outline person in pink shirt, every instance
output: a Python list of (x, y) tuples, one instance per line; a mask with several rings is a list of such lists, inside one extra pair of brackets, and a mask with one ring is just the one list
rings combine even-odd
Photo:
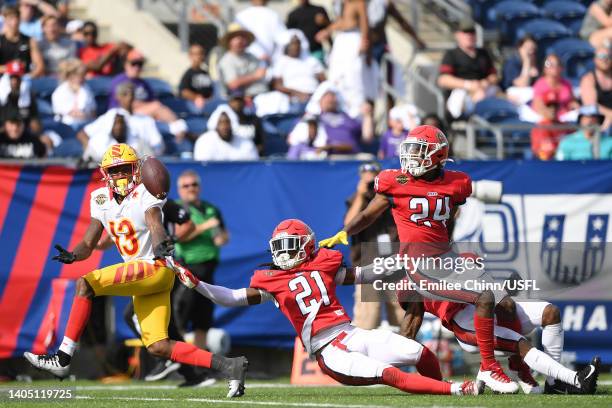
[(549, 94), (554, 93), (558, 102), (557, 119), (563, 122), (563, 116), (570, 111), (577, 108), (578, 104), (573, 95), (572, 86), (568, 80), (562, 77), (562, 65), (558, 56), (554, 54), (549, 54), (544, 61), (543, 75), (533, 84), (534, 96), (532, 103), (532, 109), (544, 118), (549, 110), (544, 102), (544, 96)]

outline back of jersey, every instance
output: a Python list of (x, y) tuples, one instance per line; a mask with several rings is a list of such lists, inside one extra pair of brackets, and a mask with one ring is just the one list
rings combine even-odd
[(270, 269), (266, 270), (257, 270), (252, 277), (250, 287), (265, 290), (274, 296), (277, 306), (290, 322), (305, 345), (309, 344), (311, 338), (322, 330), (351, 320), (337, 298), (335, 278), (338, 270), (342, 265), (342, 255), (338, 251), (320, 248), (312, 259), (291, 270)]

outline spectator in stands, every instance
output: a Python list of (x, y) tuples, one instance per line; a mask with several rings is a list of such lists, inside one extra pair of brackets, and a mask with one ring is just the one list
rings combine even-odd
[(4, 6), (2, 9), (3, 22), (2, 31), (0, 38), (0, 72), (4, 72), (6, 68), (6, 64), (11, 61), (18, 60), (24, 64), (25, 71), (33, 77), (37, 77), (44, 74), (44, 62), (36, 41), (33, 39), (19, 32), (19, 9), (11, 6)]
[(273, 88), (278, 91), (287, 95), (293, 100), (305, 104), (317, 88), (320, 82), (325, 80), (324, 66), (315, 58), (310, 56), (307, 48), (305, 48), (307, 43), (306, 38), (300, 30), (291, 29), (282, 34), (279, 42), (283, 50), (283, 54), (276, 59), (272, 68), (273, 82)]
[(45, 1), (39, 0), (19, 0), (20, 24), (19, 29), (22, 34), (39, 41), (43, 38), (43, 28), (39, 16), (41, 13), (44, 17), (51, 16), (58, 18), (60, 17), (59, 12), (52, 5)]
[(42, 131), (42, 126), (38, 114), (38, 108), (35, 96), (31, 90), (29, 81), (22, 80), (25, 73), (25, 66), (21, 61), (16, 60), (5, 64), (5, 72), (0, 79), (0, 119), (2, 123), (10, 117), (18, 115), (29, 132), (35, 135), (40, 135)]
[(255, 96), (268, 90), (266, 79), (266, 68), (265, 64), (247, 51), (246, 47), (253, 41), (254, 37), (252, 33), (244, 29), (239, 24), (230, 24), (227, 32), (221, 40), (221, 45), (228, 50), (219, 61), (218, 66), (220, 79), (225, 89), (226, 95), (235, 90), (240, 89), (244, 90), (246, 97), (250, 100)]
[(568, 131), (557, 129), (546, 129), (539, 126), (547, 126), (560, 125), (557, 113), (558, 113), (559, 105), (557, 94), (551, 91), (543, 96), (542, 100), (543, 104), (542, 119), (538, 122), (538, 126), (531, 130), (531, 147), (534, 157), (543, 160), (551, 160), (554, 156), (561, 138)]
[(84, 64), (76, 58), (61, 61), (59, 67), (59, 71), (61, 83), (52, 94), (52, 107), (57, 120), (75, 128), (80, 126), (94, 118), (96, 111), (96, 104), (92, 90), (84, 83), (86, 70)]
[(345, 0), (342, 4), (341, 16), (326, 28), (317, 33), (316, 38), (321, 43), (335, 33), (333, 45), (329, 58), (328, 80), (336, 86), (345, 103), (345, 110), (352, 117), (359, 116), (366, 102), (375, 100), (378, 95), (378, 64), (374, 63), (371, 58), (367, 9), (366, 2), (362, 0), (355, 0), (349, 1)]
[(199, 44), (195, 43), (190, 46), (188, 53), (191, 65), (185, 72), (180, 80), (179, 89), (179, 93), (182, 98), (188, 100), (193, 113), (199, 114), (204, 112), (205, 105), (213, 98), (214, 92), (214, 84), (207, 70), (203, 67), (205, 56), (205, 52), (204, 47)]
[(319, 160), (327, 158), (327, 136), (324, 127), (319, 123), (319, 119), (317, 115), (306, 113), (301, 120), (288, 135), (288, 139), (289, 149), (287, 154), (287, 158), (293, 160)]
[(474, 22), (470, 19), (465, 19), (460, 21), (455, 32), (455, 39), (457, 43), (457, 48), (447, 51), (443, 57), (439, 71), (438, 85), (448, 92), (447, 108), (451, 116), (456, 119), (464, 115), (470, 115), (476, 103), (487, 97), (494, 96), (498, 90), (497, 86), (499, 79), (491, 57), (488, 51), (483, 48), (477, 48)]
[(610, 15), (612, 11), (612, 0), (598, 0), (591, 4), (584, 18), (580, 34), (582, 38), (590, 42), (593, 47), (597, 48), (601, 46), (609, 46), (610, 39), (612, 38), (612, 16)]
[(39, 138), (28, 131), (20, 115), (13, 114), (5, 119), (3, 123), (3, 129), (0, 133), (0, 158), (25, 159), (32, 159), (38, 157), (44, 157), (46, 154), (46, 148)]
[(424, 42), (417, 34), (412, 26), (398, 10), (393, 1), (389, 0), (368, 0), (368, 21), (370, 28), (371, 53), (373, 58), (380, 63), (384, 53), (388, 51), (388, 44), (385, 29), (389, 16), (393, 18), (398, 24), (401, 29), (414, 41), (416, 48), (423, 49), (426, 47)]
[(582, 104), (588, 106), (593, 105), (597, 105), (600, 111), (606, 119), (602, 128), (607, 129), (612, 123), (612, 62), (609, 47), (598, 47), (594, 59), (595, 70), (589, 72), (582, 77), (580, 83), (580, 95), (582, 100)]
[(543, 75), (533, 84), (534, 95), (532, 103), (532, 109), (542, 117), (546, 117), (548, 110), (544, 103), (544, 96), (554, 91), (558, 104), (557, 119), (563, 122), (575, 120), (575, 115), (571, 111), (577, 108), (578, 104), (574, 98), (571, 83), (566, 79), (562, 77), (563, 68), (560, 60), (558, 56), (554, 54), (549, 54), (544, 61)]
[(111, 109), (91, 123), (84, 127), (76, 136), (83, 145), (84, 153), (84, 158), (98, 162), (107, 148), (116, 143), (127, 143), (136, 149), (142, 155), (152, 154), (157, 155), (163, 154), (164, 148), (163, 139), (156, 126), (155, 122), (151, 117), (139, 114), (134, 111), (135, 97), (136, 88), (131, 82), (124, 82), (118, 86), (116, 90), (119, 106)]
[[(582, 106), (579, 110), (578, 120), (581, 128), (577, 131), (564, 137), (561, 141), (557, 150), (556, 157), (557, 160), (589, 160), (594, 158), (594, 141), (596, 134), (600, 129), (600, 125), (604, 122), (604, 117), (599, 112), (596, 105), (590, 106)], [(599, 159), (612, 159), (612, 138), (608, 137), (600, 137), (599, 144)]]
[(87, 69), (87, 77), (89, 78), (100, 75), (109, 76), (117, 75), (121, 72), (126, 57), (131, 47), (127, 43), (121, 42), (116, 44), (110, 43), (100, 44), (97, 42), (98, 36), (98, 26), (92, 21), (86, 21), (83, 26), (84, 47), (78, 50), (78, 55), (85, 65)]
[(405, 138), (409, 130), (419, 125), (420, 121), (417, 115), (416, 108), (412, 105), (399, 105), (394, 107), (389, 111), (388, 118), (388, 130), (381, 136), (378, 154), (378, 159), (395, 158), (399, 157), (399, 145)]
[(270, 63), (275, 53), (275, 40), (286, 28), (278, 13), (267, 6), (268, 0), (251, 0), (251, 6), (247, 7), (236, 14), (236, 22), (254, 35), (255, 41), (249, 44), (248, 51), (259, 59)]
[(298, 29), (302, 31), (308, 40), (310, 54), (320, 61), (324, 60), (322, 44), (315, 38), (317, 32), (326, 28), (330, 23), (328, 15), (326, 11), (323, 7), (312, 5), (309, 0), (300, 0), (299, 5), (288, 14), (286, 26), (290, 29)]
[(208, 131), (200, 136), (196, 141), (194, 149), (194, 159), (202, 161), (221, 161), (244, 160), (254, 160), (258, 159), (258, 155), (257, 150), (252, 140), (237, 136), (235, 133), (238, 127), (238, 120), (236, 115), (232, 109), (227, 105), (219, 105), (212, 114), (207, 124)]
[(264, 136), (263, 127), (260, 119), (249, 110), (246, 109), (244, 94), (240, 89), (232, 92), (229, 96), (228, 104), (237, 117), (238, 121), (238, 125), (235, 131), (236, 135), (253, 141), (255, 144), (260, 155), (263, 154), (264, 144)]
[[(382, 250), (386, 244), (399, 241), (397, 230), (389, 207), (373, 223), (358, 234), (351, 237), (350, 256), (352, 265), (367, 265), (373, 263), (376, 256), (385, 256)], [(386, 318), (392, 326), (399, 326), (403, 320), (404, 312), (398, 302), (385, 298), (384, 294), (366, 285), (356, 285), (354, 294), (355, 298), (352, 323), (357, 327), (370, 330), (375, 329), (380, 325), (382, 318), (381, 310), (384, 303), (386, 310)], [(374, 187), (375, 179), (382, 169), (378, 162), (366, 162), (359, 166), (359, 180), (354, 193), (346, 199), (346, 211), (344, 219), (344, 226), (352, 221), (374, 198), (376, 194)]]
[[(180, 198), (178, 204), (189, 211), (189, 216), (193, 225), (185, 224), (177, 225), (175, 232), (178, 239), (176, 246), (176, 255), (197, 278), (209, 284), (213, 284), (215, 271), (219, 263), (220, 257), (220, 247), (226, 244), (229, 240), (229, 236), (225, 226), (221, 211), (212, 204), (202, 199), (201, 194), (201, 180), (197, 172), (189, 169), (182, 172), (177, 181), (178, 191)], [(175, 289), (173, 302), (177, 316), (177, 322), (181, 331), (187, 332), (190, 326), (195, 335), (194, 340), (195, 345), (202, 348), (207, 348), (207, 331), (213, 326), (214, 304), (207, 298), (201, 296), (196, 292), (181, 285)]]
[(177, 117), (175, 113), (157, 99), (151, 87), (141, 76), (143, 67), (145, 63), (145, 56), (134, 48), (128, 54), (124, 67), (125, 71), (114, 78), (113, 79), (110, 86), (110, 93), (109, 108), (119, 107), (120, 103), (117, 93), (117, 89), (123, 82), (129, 82), (134, 85), (135, 93), (135, 99), (133, 103), (133, 112), (142, 115), (150, 116), (157, 121), (168, 123), (170, 132), (175, 136), (178, 143), (182, 142), (187, 134), (187, 126), (184, 120)]
[(79, 50), (83, 47), (85, 40), (83, 33), (84, 22), (81, 20), (75, 20), (68, 21), (65, 28), (66, 33), (70, 38), (73, 41), (77, 44), (77, 49)]
[(506, 60), (503, 66), (503, 73), (502, 86), (505, 90), (509, 100), (518, 105), (524, 105), (531, 101), (533, 97), (533, 89), (532, 87), (540, 75), (540, 71), (537, 62), (537, 44), (535, 40), (531, 35), (527, 34), (520, 39), (517, 44), (517, 53)]
[(38, 44), (44, 60), (45, 68), (45, 74), (49, 76), (57, 76), (59, 73), (59, 63), (64, 60), (77, 57), (77, 47), (76, 43), (66, 36), (62, 34), (62, 30), (57, 17), (51, 16), (45, 16), (42, 21), (43, 27), (43, 38)]

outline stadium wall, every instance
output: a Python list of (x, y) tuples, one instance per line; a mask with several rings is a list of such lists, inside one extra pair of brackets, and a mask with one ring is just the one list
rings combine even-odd
[[(51, 261), (55, 243), (72, 248), (84, 233), (89, 221), (89, 193), (101, 185), (98, 171), (54, 167), (0, 165), (0, 311), (0, 359), (18, 355), (32, 348), (38, 352), (55, 347), (63, 332), (74, 291), (73, 279), (98, 267), (121, 261), (116, 251), (96, 252), (85, 262), (67, 265)], [(321, 239), (341, 229), (346, 199), (353, 192), (358, 180), (358, 162), (279, 162), (242, 163), (167, 163), (173, 180), (184, 170), (191, 168), (199, 172), (203, 182), (203, 197), (221, 209), (231, 236), (230, 242), (222, 251), (222, 261), (215, 278), (217, 283), (231, 287), (247, 286), (252, 270), (259, 264), (268, 261), (268, 238), (276, 223), (285, 218), (298, 217), (310, 224)], [(566, 242), (586, 242), (593, 238), (592, 223), (596, 216), (606, 221), (600, 238), (605, 242), (611, 240), (609, 217), (612, 206), (612, 182), (611, 163), (606, 161), (578, 162), (557, 162), (475, 161), (455, 163), (448, 167), (467, 171), (476, 181), (483, 178), (504, 181), (503, 204), (487, 207), (484, 234), (510, 241), (537, 241), (543, 239), (550, 216), (563, 216), (565, 221), (557, 237)], [(612, 351), (609, 340), (612, 336), (612, 304), (595, 297), (578, 301), (561, 302), (566, 333), (566, 349), (575, 352), (577, 361), (585, 361), (596, 352), (612, 359)], [(271, 303), (251, 308), (216, 308), (216, 325), (229, 331), (235, 345), (292, 348), (295, 335), (290, 325)], [(120, 316), (127, 298), (117, 299), (117, 338), (132, 337)], [(352, 288), (344, 287), (337, 292), (350, 315), (353, 306)], [(170, 196), (177, 197), (174, 184)], [(612, 271), (604, 269), (603, 274), (611, 275)], [(387, 168), (396, 164), (388, 161)]]

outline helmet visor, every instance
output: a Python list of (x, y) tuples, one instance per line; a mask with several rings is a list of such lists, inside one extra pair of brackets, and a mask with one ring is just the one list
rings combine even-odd
[(284, 235), (270, 239), (270, 248), (274, 264), (284, 269), (290, 269), (297, 265), (305, 259), (306, 259), (306, 253), (304, 249), (310, 238), (309, 236), (295, 235)]

